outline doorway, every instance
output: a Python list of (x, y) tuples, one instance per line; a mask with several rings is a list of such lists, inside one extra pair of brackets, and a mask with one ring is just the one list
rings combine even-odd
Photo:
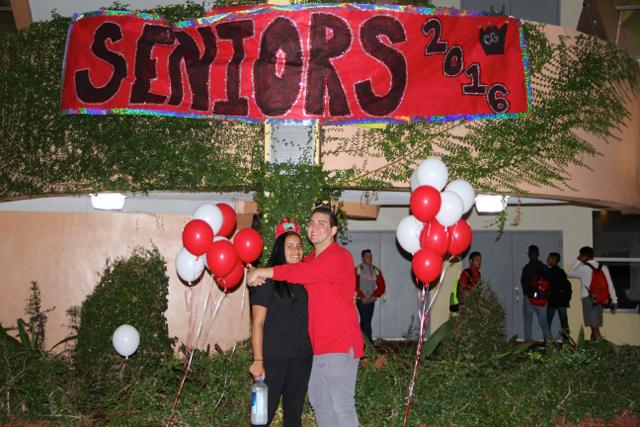
[[(352, 253), (355, 265), (361, 263), (361, 250), (372, 249), (373, 263), (381, 269), (386, 283), (386, 292), (376, 303), (372, 324), (373, 338), (396, 339), (417, 336), (418, 318), (418, 294), (411, 272), (411, 261), (403, 256), (403, 251), (398, 247), (395, 231), (350, 231), (350, 242), (344, 246)], [(557, 252), (562, 254), (562, 231), (505, 231), (500, 239), (496, 240), (496, 231), (474, 231), (472, 245), (470, 251), (480, 251), (483, 257), (481, 272), (484, 281), (489, 283), (505, 308), (506, 337), (518, 336), (521, 340), (523, 336), (522, 293), (520, 281), (522, 267), (528, 262), (527, 251), (529, 245), (534, 244), (540, 248), (540, 258), (544, 263), (549, 252)], [(534, 314), (533, 325), (533, 339), (542, 339), (542, 333)], [(557, 315), (551, 327), (552, 334), (557, 338), (560, 325)], [(465, 257), (462, 268), (467, 268), (469, 264)]]
[[(528, 261), (527, 252), (529, 245), (536, 245), (540, 250), (540, 261), (545, 262), (549, 252), (557, 252), (562, 254), (562, 231), (505, 231), (498, 241), (496, 239), (497, 235), (495, 231), (474, 231), (471, 251), (479, 251), (482, 255), (482, 263), (481, 272), (483, 281), (488, 283), (503, 304), (506, 312), (506, 336), (511, 337), (517, 335), (519, 340), (523, 338), (523, 326), (522, 299), (527, 297), (522, 294), (520, 282), (522, 268)], [(533, 339), (542, 340), (543, 336), (534, 313), (533, 324)], [(558, 316), (555, 316), (551, 329), (553, 337), (557, 337), (560, 326)], [(468, 259), (464, 259), (463, 268), (468, 268)]]
[(402, 255), (402, 251), (398, 246), (396, 240), (396, 231), (349, 231), (350, 242), (344, 246), (352, 254), (356, 267), (361, 261), (361, 251), (369, 248), (372, 252), (374, 265), (381, 269), (386, 285), (386, 292), (376, 303), (372, 324), (372, 338), (399, 339), (417, 336), (418, 320), (418, 291), (411, 275), (411, 261)]

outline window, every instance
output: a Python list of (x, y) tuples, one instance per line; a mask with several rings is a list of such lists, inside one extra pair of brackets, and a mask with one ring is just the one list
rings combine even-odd
[(11, 5), (10, 0), (0, 0), (0, 37), (9, 32), (16, 31), (16, 26)]
[(461, 0), (461, 9), (474, 10), (495, 13), (501, 13), (523, 19), (535, 21), (549, 24), (560, 25), (560, 9), (559, 0), (539, 0), (535, 1), (527, 0)]
[(640, 215), (623, 215), (614, 211), (595, 211), (593, 215), (593, 240), (596, 259), (601, 260), (609, 268), (618, 299), (618, 308), (640, 311)]

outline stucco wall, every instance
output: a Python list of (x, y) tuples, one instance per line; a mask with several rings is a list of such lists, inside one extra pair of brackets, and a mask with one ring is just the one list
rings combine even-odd
[[(0, 212), (0, 233), (2, 240), (0, 247), (0, 321), (3, 326), (15, 325), (16, 318), (22, 317), (31, 281), (37, 281), (41, 290), (43, 308), (56, 307), (49, 313), (46, 334), (47, 345), (51, 346), (68, 334), (66, 312), (69, 307), (80, 304), (99, 281), (98, 275), (104, 268), (106, 260), (128, 255), (135, 246), (150, 248), (155, 244), (167, 262), (167, 273), (170, 279), (167, 316), (170, 336), (176, 336), (184, 343), (189, 327), (185, 298), (191, 293), (192, 305), (201, 303), (211, 283), (208, 275), (191, 290), (182, 284), (175, 273), (175, 256), (182, 245), (181, 232), (190, 217), (182, 215), (167, 215), (104, 213)], [(243, 339), (249, 337), (248, 304), (246, 300), (241, 314), (242, 289), (238, 289), (222, 301), (217, 318), (205, 327), (211, 330), (207, 342), (229, 348), (236, 338)], [(238, 229), (250, 226), (250, 216), (239, 215)], [(213, 296), (216, 301), (222, 293), (214, 286)]]
[[(511, 225), (516, 210), (515, 206), (507, 208), (509, 217), (505, 229), (519, 231), (532, 230), (562, 230), (563, 240), (563, 251), (562, 256), (565, 269), (569, 268), (576, 259), (579, 247), (592, 244), (592, 208), (563, 205), (556, 206), (522, 207), (519, 215), (521, 220), (517, 226)], [(613, 315), (605, 311), (603, 335), (614, 343), (640, 345), (640, 317), (639, 313), (621, 312)], [(456, 263), (449, 271), (446, 276), (432, 312), (431, 323), (432, 332), (449, 318), (448, 306), (452, 283), (460, 274), (460, 263)], [(350, 230), (395, 230), (399, 221), (408, 214), (408, 208), (382, 208), (377, 221), (349, 221)], [(573, 291), (573, 298), (568, 312), (570, 327), (573, 335), (576, 339), (582, 323), (582, 314), (579, 283), (572, 279)], [(468, 220), (474, 230), (490, 230), (496, 227), (487, 225), (495, 216), (479, 216), (474, 209)]]

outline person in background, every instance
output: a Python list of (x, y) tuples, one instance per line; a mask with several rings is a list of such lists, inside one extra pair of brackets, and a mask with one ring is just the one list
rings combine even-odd
[(372, 328), (371, 324), (375, 306), (375, 301), (385, 293), (385, 282), (380, 269), (372, 264), (373, 257), (371, 249), (366, 249), (361, 252), (362, 261), (356, 268), (356, 276), (357, 308), (360, 315), (360, 326), (362, 331), (369, 340), (372, 341)]
[[(589, 288), (594, 270), (600, 266), (599, 262), (594, 260), (594, 249), (588, 246), (580, 247), (578, 259), (567, 273), (569, 277), (580, 279), (584, 325), (591, 329), (591, 340), (597, 340), (602, 338), (600, 330), (603, 324), (603, 306), (595, 303), (589, 293)], [(610, 273), (606, 265), (602, 265), (602, 270), (607, 281), (611, 305), (611, 313), (615, 314), (617, 307), (617, 295), (610, 276)]]
[(559, 265), (561, 258), (560, 254), (556, 252), (552, 252), (548, 254), (547, 263), (547, 267), (544, 271), (543, 276), (549, 281), (550, 285), (549, 295), (547, 305), (547, 322), (550, 329), (556, 312), (557, 312), (560, 320), (561, 326), (560, 335), (563, 339), (569, 336), (569, 328), (567, 310), (570, 304), (572, 293), (571, 285), (564, 270)]
[(524, 294), (523, 303), (524, 341), (532, 341), (532, 326), (533, 314), (535, 313), (545, 341), (552, 339), (548, 322), (547, 321), (545, 306), (534, 305), (529, 301), (529, 297), (533, 297), (534, 289), (532, 285), (533, 281), (542, 277), (545, 266), (539, 259), (539, 248), (535, 245), (530, 245), (527, 254), (530, 261), (522, 268), (521, 281), (521, 286)]
[(355, 390), (359, 360), (364, 354), (364, 340), (358, 323), (357, 312), (354, 304), (355, 286), (355, 268), (352, 256), (347, 250), (335, 242), (338, 226), (336, 214), (329, 206), (320, 205), (313, 210), (307, 228), (307, 234), (315, 250), (300, 263), (253, 269), (248, 272), (247, 283), (252, 286), (259, 286), (269, 279), (303, 284), (309, 295), (309, 333), (314, 353), (311, 375), (309, 382), (309, 399), (315, 413), (318, 427), (359, 427), (355, 403)]
[(481, 276), (480, 269), (482, 261), (482, 257), (480, 252), (474, 251), (469, 254), (469, 260), (470, 266), (462, 271), (458, 279), (453, 285), (449, 309), (451, 313), (456, 313), (460, 310), (460, 305), (464, 303), (464, 294), (469, 292), (481, 283)]
[[(283, 426), (288, 427), (301, 427), (301, 418), (312, 365), (312, 350), (308, 332), (308, 294), (302, 285), (281, 281), (267, 280), (263, 286), (250, 289), (251, 315), (251, 335), (254, 360), (249, 369), (254, 381), (263, 378), (268, 387), (268, 426), (272, 421), (281, 396), (283, 411)], [(302, 259), (303, 253), (302, 241), (299, 235), (299, 225), (293, 221), (281, 222), (276, 226), (275, 241), (268, 264), (270, 266), (299, 263)]]

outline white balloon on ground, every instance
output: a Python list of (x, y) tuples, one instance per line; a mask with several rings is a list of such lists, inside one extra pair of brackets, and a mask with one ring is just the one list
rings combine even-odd
[(443, 191), (441, 194), (441, 207), (435, 218), (442, 225), (446, 227), (454, 225), (462, 217), (464, 207), (463, 202), (459, 195), (456, 193), (448, 191)]
[(176, 265), (176, 272), (181, 279), (189, 283), (196, 281), (203, 273), (205, 266), (205, 256), (196, 256), (192, 254), (184, 248), (181, 248), (176, 257), (175, 263)]
[(445, 191), (452, 192), (456, 193), (462, 199), (463, 203), (463, 213), (468, 212), (473, 206), (475, 202), (475, 198), (476, 194), (471, 184), (464, 180), (453, 180), (445, 187)]
[(417, 170), (414, 170), (410, 178), (410, 188), (411, 192), (416, 191), (414, 190), (420, 186), (420, 185), (417, 178)]
[(398, 242), (403, 249), (412, 255), (420, 249), (420, 235), (424, 226), (424, 224), (412, 215), (409, 215), (401, 220), (398, 225), (396, 234)]
[(112, 342), (115, 349), (120, 355), (127, 358), (135, 352), (139, 346), (140, 338), (139, 334), (136, 328), (127, 324), (123, 324), (114, 331), (112, 338)]
[(200, 219), (208, 223), (215, 235), (219, 232), (222, 226), (223, 220), (223, 215), (221, 210), (217, 206), (213, 204), (206, 203), (201, 205), (193, 212), (192, 217), (194, 219)]
[(448, 180), (448, 169), (439, 157), (429, 157), (420, 163), (416, 170), (416, 176), (419, 185), (429, 185), (441, 191), (445, 186)]

